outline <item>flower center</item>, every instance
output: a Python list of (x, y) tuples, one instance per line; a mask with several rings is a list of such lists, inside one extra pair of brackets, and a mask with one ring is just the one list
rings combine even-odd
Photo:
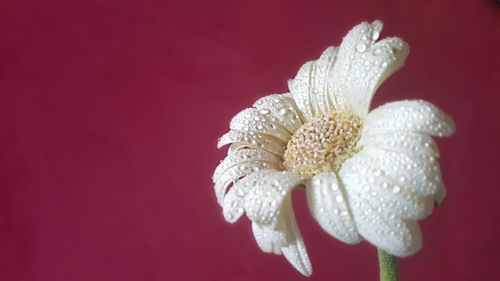
[(321, 115), (303, 125), (293, 134), (288, 144), (283, 157), (284, 159), (283, 165), (286, 169), (300, 174), (306, 176), (313, 176), (322, 172), (335, 171), (339, 170), (343, 162), (357, 152), (357, 145), (360, 135), (362, 122), (360, 117), (352, 113), (346, 112), (338, 111), (328, 115)]

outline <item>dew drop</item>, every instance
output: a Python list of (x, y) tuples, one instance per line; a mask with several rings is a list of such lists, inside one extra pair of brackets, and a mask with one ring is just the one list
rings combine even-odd
[(327, 195), (328, 197), (328, 192), (327, 188), (322, 188), (321, 190), (321, 194), (326, 197)]
[(396, 186), (394, 186), (392, 190), (394, 194), (395, 193), (399, 193), (400, 192), (400, 188), (397, 184)]
[(259, 112), (260, 114), (265, 115), (269, 114), (271, 112), (267, 109), (261, 109)]
[(362, 42), (361, 42), (356, 46), (356, 50), (361, 53), (365, 52), (367, 48), (366, 44)]
[(375, 49), (374, 48), (373, 54), (376, 55), (380, 55), (382, 52), (383, 51), (379, 48)]

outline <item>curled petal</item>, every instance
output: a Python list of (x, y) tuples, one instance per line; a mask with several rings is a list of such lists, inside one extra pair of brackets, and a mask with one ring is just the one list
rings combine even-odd
[(289, 198), (286, 204), (285, 209), (282, 214), (279, 225), (276, 230), (267, 228), (256, 223), (252, 223), (252, 227), (255, 238), (259, 246), (264, 252), (277, 254), (278, 255), (284, 254), (288, 261), (301, 273), (306, 276), (310, 276), (312, 272), (312, 267), (302, 238), (299, 230), (297, 226)]
[(432, 104), (421, 100), (407, 100), (388, 103), (381, 106), (372, 111), (367, 117), (364, 124), (364, 131), (388, 130), (397, 131), (409, 131), (418, 132), (441, 137), (450, 135), (454, 132), (455, 126), (453, 121), (448, 115)]
[(409, 52), (409, 46), (399, 38), (389, 38), (376, 42), (383, 27), (382, 21), (376, 21), (371, 24), (364, 22), (356, 26), (346, 34), (339, 48), (330, 47), (325, 50), (318, 60), (305, 63), (300, 69), (294, 79), (289, 81), (289, 89), (297, 104), (307, 120), (321, 114), (326, 114), (335, 110), (350, 110), (363, 117), (367, 115), (371, 100), (376, 90), (387, 77), (402, 67)]
[(439, 148), (430, 135), (407, 131), (390, 131), (366, 130), (360, 139), (359, 144), (364, 147), (374, 148), (402, 153), (407, 155), (411, 158), (420, 159), (418, 158), (439, 157)]
[[(417, 223), (404, 219), (400, 216), (403, 208), (397, 208), (388, 204), (384, 205), (384, 195), (382, 189), (377, 181), (371, 183), (370, 176), (366, 182), (362, 170), (347, 168), (343, 167), (340, 172), (340, 176), (344, 184), (349, 200), (351, 208), (357, 228), (362, 237), (377, 247), (383, 249), (392, 255), (401, 256), (406, 256), (416, 253), (421, 247), (421, 237), (420, 230)], [(365, 189), (368, 185), (368, 190)]]
[(364, 45), (358, 45), (356, 55), (355, 55), (350, 68), (350, 74), (347, 79), (348, 90), (346, 90), (348, 103), (354, 112), (361, 116), (366, 116), (368, 112), (372, 98), (379, 86), (391, 75), (403, 66), (409, 52), (408, 44), (399, 38), (387, 38), (376, 43), (367, 49), (363, 54), (358, 47)]
[(283, 202), (291, 190), (297, 186), (303, 184), (304, 179), (300, 175), (287, 172), (281, 172), (273, 170), (263, 170), (252, 173), (234, 184), (233, 188), (227, 193), (223, 203), (224, 211), (224, 215), (227, 221), (232, 222), (240, 215), (243, 210), (252, 221), (262, 225), (269, 226), (272, 230), (276, 226), (282, 207)]
[(348, 200), (345, 194), (344, 188), (338, 181), (335, 173), (323, 173), (314, 176), (311, 184), (306, 187), (306, 194), (309, 208), (313, 217), (327, 233), (340, 240), (346, 243), (351, 244), (359, 243), (362, 239), (358, 233), (348, 204)]
[(218, 201), (221, 206), (225, 194), (230, 185), (238, 181), (242, 177), (259, 170), (272, 168), (276, 169), (280, 168), (281, 164), (280, 158), (268, 152), (251, 149), (242, 149), (229, 153), (228, 155), (216, 168), (213, 176), (213, 180), (215, 184), (215, 191)]
[(404, 185), (398, 183), (391, 178), (387, 176), (384, 170), (380, 169), (378, 165), (362, 154), (359, 154), (346, 161), (340, 171), (340, 174), (345, 184), (350, 184), (350, 195), (360, 197), (369, 202), (373, 208), (391, 218), (399, 217), (407, 219), (422, 219), (431, 213), (434, 202), (432, 197), (419, 195), (413, 192)]
[(411, 192), (423, 196), (432, 196), (436, 195), (438, 191), (443, 184), (442, 182), (439, 164), (436, 157), (429, 156), (426, 161), (417, 161), (402, 153), (368, 148), (365, 148), (358, 153), (358, 157), (363, 157), (364, 160), (369, 162), (380, 170), (380, 173), (391, 179), (394, 183), (406, 188)]
[(312, 273), (312, 267), (301, 235), (297, 225), (294, 213), (291, 202), (291, 196), (288, 196), (285, 202), (283, 215), (281, 219), (281, 224), (280, 228), (284, 233), (288, 244), (282, 247), (282, 251), (284, 255), (291, 264), (301, 273), (306, 276), (310, 276)]
[[(368, 149), (359, 154), (367, 154), (371, 155), (364, 160), (380, 168), (395, 186), (403, 186), (423, 196), (431, 196), (425, 200), (435, 201), (439, 205), (446, 195), (446, 189), (442, 181), (439, 164), (437, 162), (439, 158), (439, 151), (437, 145), (429, 135), (408, 131), (376, 131), (372, 130), (364, 133), (360, 140), (360, 145)], [(383, 155), (383, 151), (387, 152), (387, 158)]]
[(289, 81), (289, 89), (298, 106), (304, 115), (307, 121), (308, 120), (319, 114), (324, 114), (333, 111), (336, 107), (336, 103), (341, 101), (341, 97), (337, 97), (332, 92), (330, 96), (328, 91), (334, 91), (330, 88), (328, 88), (328, 80), (330, 71), (336, 58), (337, 49), (333, 47), (328, 47), (323, 53), (317, 61), (309, 61), (302, 66), (294, 79)]
[(220, 148), (228, 144), (232, 144), (231, 150), (237, 150), (243, 148), (251, 148), (260, 150), (272, 153), (280, 156), (284, 153), (286, 146), (286, 142), (266, 134), (259, 133), (248, 131), (250, 132), (244, 132), (232, 130), (225, 134), (219, 139), (217, 147)]
[(286, 240), (282, 231), (273, 230), (253, 222), (252, 224), (252, 228), (254, 236), (261, 250), (267, 253), (273, 253), (278, 255), (282, 255), (281, 247), (287, 245)]
[(249, 131), (261, 133), (270, 135), (279, 139), (286, 142), (290, 139), (291, 133), (287, 130), (276, 120), (273, 121), (270, 117), (263, 114), (258, 110), (254, 108), (248, 108), (238, 113), (231, 121), (230, 124), (230, 129), (246, 132)]
[(290, 132), (292, 133), (296, 131), (303, 123), (303, 118), (294, 100), (290, 94), (273, 94), (261, 98), (255, 102), (254, 107), (259, 110), (260, 113), (265, 115), (270, 114), (275, 118), (279, 120), (277, 121)]
[(344, 38), (339, 48), (336, 61), (332, 69), (330, 83), (335, 96), (341, 97), (342, 102), (337, 105), (338, 110), (351, 110), (361, 116), (365, 116), (368, 111), (369, 104), (374, 93), (379, 85), (391, 74), (402, 66), (408, 53), (408, 46), (399, 38), (387, 39), (375, 43), (379, 36), (383, 26), (382, 21), (375, 21), (371, 24), (364, 22), (352, 28)]
[(270, 170), (263, 170), (251, 174), (236, 183), (233, 188), (229, 191), (224, 199), (223, 206), (225, 219), (231, 222), (245, 213), (253, 223), (253, 231), (258, 244), (264, 252), (272, 252), (278, 254), (283, 253), (289, 262), (304, 275), (311, 275), (311, 265), (298, 228), (296, 222), (291, 204), (291, 195), (290, 191), (295, 187), (303, 184), (304, 180), (300, 175), (287, 172), (281, 172)]

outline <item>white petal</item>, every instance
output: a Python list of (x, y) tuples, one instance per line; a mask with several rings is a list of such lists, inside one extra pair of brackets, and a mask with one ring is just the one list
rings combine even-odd
[(278, 157), (268, 152), (251, 149), (242, 149), (229, 153), (228, 155), (216, 168), (213, 176), (213, 180), (215, 184), (215, 191), (219, 204), (221, 204), (225, 194), (230, 185), (236, 182), (240, 178), (256, 171), (257, 170), (268, 169), (270, 168), (277, 169), (281, 167), (281, 159)]
[(253, 222), (252, 227), (255, 238), (260, 248), (265, 252), (279, 255), (283, 253), (289, 262), (301, 273), (306, 276), (310, 276), (312, 272), (312, 267), (299, 230), (296, 224), (295, 216), (291, 207), (291, 202), (288, 200), (284, 209), (278, 230), (272, 230), (266, 227), (261, 226)]
[(383, 130), (410, 131), (424, 133), (436, 136), (450, 136), (454, 131), (455, 126), (453, 120), (445, 113), (430, 103), (420, 100), (407, 100), (388, 103), (381, 106), (370, 112), (364, 123), (364, 131), (370, 131)]
[(329, 89), (328, 86), (329, 73), (336, 58), (337, 49), (333, 47), (328, 47), (323, 53), (317, 61), (309, 61), (302, 66), (294, 79), (289, 81), (289, 88), (290, 92), (307, 121), (319, 114), (324, 114), (333, 111), (336, 106), (336, 100), (340, 101), (341, 97), (337, 97), (332, 94), (330, 96), (328, 91), (333, 91), (333, 89)]
[(304, 64), (299, 70), (296, 76), (293, 80), (289, 80), (288, 84), (289, 90), (302, 113), (306, 121), (311, 119), (315, 114), (313, 107), (309, 89), (310, 79), (310, 71), (313, 65), (313, 61), (309, 61)]
[(241, 215), (241, 211), (244, 210), (249, 218), (254, 222), (274, 228), (278, 220), (283, 202), (290, 191), (297, 186), (303, 184), (304, 179), (300, 175), (287, 172), (281, 172), (273, 170), (263, 170), (252, 173), (234, 184), (233, 188), (225, 195), (223, 205), (224, 211), (224, 215), (227, 221), (233, 222)]
[(389, 38), (376, 42), (382, 29), (382, 21), (376, 21), (371, 24), (364, 22), (352, 28), (344, 38), (339, 48), (331, 47), (327, 48), (318, 60), (305, 63), (300, 69), (294, 79), (289, 82), (289, 88), (291, 93), (307, 120), (319, 114), (325, 114), (334, 110), (350, 110), (363, 117), (368, 113), (369, 106), (373, 95), (382, 82), (393, 73), (402, 67), (409, 51), (408, 45), (402, 40), (398, 38)]
[(289, 195), (283, 207), (284, 208), (282, 220), (282, 226), (279, 228), (283, 229), (285, 236), (287, 240), (287, 245), (281, 248), (284, 255), (291, 264), (301, 273), (306, 276), (310, 276), (312, 273), (312, 266), (309, 259), (302, 237), (298, 228), (292, 206), (291, 205), (291, 198)]
[(439, 164), (436, 157), (430, 156), (425, 161), (422, 159), (413, 159), (402, 153), (366, 148), (359, 153), (364, 155), (388, 177), (398, 184), (406, 187), (412, 192), (424, 196), (435, 195), (440, 187), (443, 184)]
[(229, 124), (231, 129), (245, 132), (249, 131), (261, 133), (270, 135), (275, 137), (283, 141), (287, 142), (291, 137), (291, 133), (282, 126), (277, 120), (273, 121), (270, 117), (260, 113), (258, 109), (252, 108), (248, 108), (235, 115)]
[(322, 54), (319, 59), (315, 62), (316, 66), (314, 77), (314, 83), (312, 89), (318, 103), (318, 107), (323, 114), (334, 111), (337, 107), (337, 103), (338, 104), (342, 102), (341, 97), (335, 96), (333, 91), (333, 87), (331, 87), (331, 83), (328, 83), (329, 79), (331, 79), (330, 74), (332, 70), (337, 56), (338, 48), (332, 47), (328, 47)]
[(313, 217), (320, 225), (324, 230), (334, 237), (346, 243), (351, 244), (359, 243), (362, 239), (358, 233), (348, 204), (348, 200), (345, 194), (344, 187), (338, 183), (336, 173), (322, 173), (313, 177), (311, 185), (306, 187), (306, 192), (309, 208)]
[(372, 98), (379, 86), (391, 75), (403, 66), (409, 51), (409, 47), (404, 41), (399, 38), (387, 38), (376, 43), (367, 49), (364, 53), (356, 52), (351, 67), (347, 82), (348, 88), (346, 92), (346, 99), (354, 112), (361, 116), (366, 116), (368, 112)]
[(287, 244), (286, 240), (282, 231), (273, 230), (253, 222), (252, 224), (252, 228), (254, 236), (261, 250), (267, 253), (273, 253), (278, 255), (282, 255), (281, 247)]
[[(369, 181), (364, 173), (360, 170), (355, 170), (343, 167), (340, 172), (340, 176), (344, 184), (349, 199), (350, 205), (358, 231), (365, 239), (377, 247), (383, 249), (392, 255), (401, 256), (407, 256), (413, 254), (421, 248), (421, 237), (418, 225), (412, 221), (407, 221), (403, 219), (395, 213), (393, 214), (387, 211), (387, 208), (394, 208), (387, 205), (385, 206), (381, 204), (384, 200), (379, 199), (387, 194), (382, 194), (381, 189), (377, 190), (376, 182), (371, 186), (366, 183)], [(366, 191), (367, 184), (370, 189)], [(395, 211), (397, 209), (388, 209)]]
[(365, 22), (364, 22), (351, 29), (343, 39), (338, 51), (336, 60), (331, 73), (331, 86), (335, 95), (336, 96), (341, 97), (342, 102), (337, 106), (339, 110), (344, 110), (348, 109), (348, 98), (350, 87), (349, 82), (351, 74), (351, 67), (352, 61), (358, 54), (356, 50), (358, 44), (365, 44), (365, 49), (370, 47), (372, 43), (372, 26)]
[(270, 170), (264, 170), (250, 174), (235, 184), (233, 188), (229, 191), (224, 199), (224, 216), (229, 222), (233, 222), (245, 212), (253, 224), (254, 235), (259, 246), (264, 252), (272, 252), (278, 254), (282, 252), (290, 263), (303, 274), (309, 276), (311, 273), (311, 265), (301, 237), (300, 232), (297, 226), (291, 203), (291, 195), (290, 191), (297, 186), (303, 184), (304, 180), (300, 175), (287, 172), (281, 172)]
[[(380, 131), (370, 130), (363, 133), (359, 142), (362, 147), (374, 149), (374, 151), (381, 150), (395, 152), (391, 155), (401, 155), (402, 160), (397, 160), (399, 163), (406, 162), (405, 167), (411, 166), (430, 167), (425, 169), (421, 169), (424, 175), (417, 171), (417, 174), (421, 175), (421, 179), (430, 181), (431, 185), (428, 190), (422, 189), (430, 184), (421, 185), (422, 183), (419, 179), (415, 180), (410, 173), (401, 173), (399, 175), (395, 165), (392, 165), (392, 160), (387, 159), (381, 164), (381, 158), (376, 162), (388, 173), (393, 183), (398, 182), (406, 186), (410, 185), (410, 189), (415, 190), (422, 190), (416, 192), (425, 195), (430, 195), (435, 201), (439, 205), (446, 195), (446, 189), (441, 179), (440, 167), (435, 163), (439, 157), (439, 150), (437, 145), (429, 135), (410, 131)], [(413, 179), (401, 183), (401, 179)]]
[(342, 97), (343, 102), (338, 109), (345, 110), (351, 110), (361, 116), (366, 116), (371, 99), (378, 86), (391, 74), (402, 66), (408, 53), (408, 47), (401, 39), (397, 38), (386, 39), (374, 44), (378, 37), (382, 29), (383, 25), (381, 21), (376, 21), (371, 24), (364, 22), (354, 27), (344, 38), (339, 48), (336, 61), (331, 74), (332, 78), (330, 82), (336, 95)]
[(274, 94), (263, 97), (256, 101), (253, 106), (257, 109), (262, 113), (267, 114), (271, 114), (275, 118), (279, 120), (278, 122), (289, 131), (292, 133), (296, 131), (303, 123), (303, 118), (293, 99), (290, 94)]
[(370, 157), (365, 157), (362, 152), (347, 160), (343, 165), (339, 173), (344, 183), (349, 189), (350, 196), (357, 196), (362, 198), (372, 206), (379, 213), (383, 213), (386, 217), (391, 218), (397, 217), (415, 219), (422, 219), (431, 213), (434, 205), (434, 201), (432, 197), (419, 195), (413, 192), (404, 185), (399, 184), (386, 174), (375, 162), (371, 161)]
[(220, 148), (228, 144), (232, 144), (229, 150), (237, 150), (243, 148), (252, 148), (272, 153), (279, 156), (282, 156), (285, 150), (286, 146), (286, 142), (283, 141), (269, 135), (253, 132), (244, 132), (232, 130), (225, 134), (219, 139), (217, 147)]
[(408, 131), (392, 131), (366, 130), (361, 136), (359, 143), (361, 146), (380, 149), (402, 153), (408, 155), (410, 158), (414, 158), (418, 159), (431, 157), (429, 156), (439, 157), (439, 150), (437, 145), (429, 135)]

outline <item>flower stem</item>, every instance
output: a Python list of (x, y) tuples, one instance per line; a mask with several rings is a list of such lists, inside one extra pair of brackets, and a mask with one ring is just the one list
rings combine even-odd
[(389, 254), (383, 250), (382, 249), (378, 249), (379, 268), (380, 274), (380, 281), (399, 281), (399, 276), (398, 263), (397, 258)]

